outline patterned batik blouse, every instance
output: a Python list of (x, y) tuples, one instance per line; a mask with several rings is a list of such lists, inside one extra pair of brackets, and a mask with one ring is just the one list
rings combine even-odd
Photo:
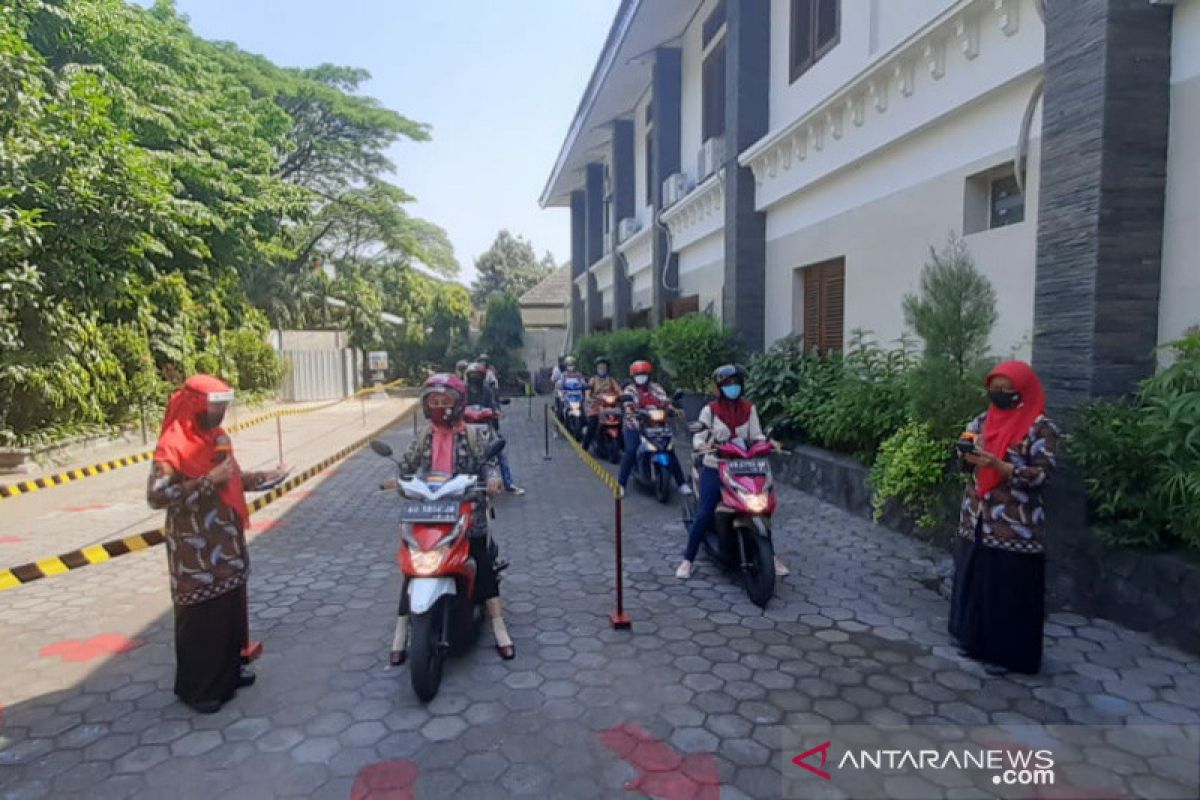
[[(248, 551), (241, 520), (236, 511), (222, 502), (216, 486), (205, 476), (191, 480), (178, 473), (165, 475), (159, 462), (154, 462), (148, 482), (147, 497), (149, 505), (155, 509), (166, 509), (165, 539), (173, 600), (178, 605), (192, 605), (216, 598), (245, 584), (249, 573)], [(252, 491), (267, 480), (268, 473), (242, 473), (243, 490)]]
[[(1042, 490), (1056, 464), (1056, 454), (1060, 437), (1059, 430), (1052, 421), (1043, 415), (1036, 420), (1025, 438), (1001, 457), (1015, 467), (1012, 477), (994, 489), (985, 497), (979, 497), (976, 481), (972, 480), (965, 490), (960, 519), (959, 536), (974, 540), (977, 525), (982, 521), (981, 540), (984, 545), (1024, 553), (1039, 554), (1044, 552), (1044, 527), (1045, 517)], [(981, 437), (987, 412), (974, 419), (967, 429)]]

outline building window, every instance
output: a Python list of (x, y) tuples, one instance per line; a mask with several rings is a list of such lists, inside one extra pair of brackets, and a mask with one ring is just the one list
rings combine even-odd
[(691, 295), (673, 300), (667, 303), (666, 312), (667, 319), (675, 319), (680, 318), (689, 314), (699, 312), (699, 295)]
[(626, 325), (630, 328), (649, 328), (651, 325), (651, 310), (648, 308), (629, 312)]
[(794, 82), (835, 46), (840, 41), (840, 0), (791, 0), (790, 39), (790, 80)]
[(964, 234), (970, 234), (1020, 223), (1025, 219), (1025, 199), (1017, 184), (1012, 162), (971, 176), (966, 179), (964, 202)]
[(721, 2), (704, 24), (704, 45), (706, 52), (702, 67), (702, 141), (722, 136), (725, 132), (726, 57), (725, 38), (725, 3)]
[(801, 269), (803, 292), (803, 337), (805, 349), (810, 351), (814, 349), (823, 354), (843, 349), (844, 310), (844, 259), (840, 258)]

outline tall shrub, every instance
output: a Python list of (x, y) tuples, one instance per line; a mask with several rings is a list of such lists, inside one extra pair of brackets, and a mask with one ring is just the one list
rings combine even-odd
[(805, 354), (802, 337), (794, 335), (779, 340), (766, 352), (757, 354), (750, 359), (747, 368), (747, 394), (755, 403), (763, 424), (770, 426), (780, 426), (778, 434), (789, 435), (794, 433), (787, 421), (788, 405), (801, 391), (804, 376)]
[(710, 388), (712, 370), (722, 364), (737, 361), (741, 351), (734, 330), (707, 314), (693, 313), (681, 318), (665, 322), (653, 333), (652, 342), (674, 387), (702, 393)]
[(595, 334), (581, 339), (574, 350), (580, 368), (586, 373), (591, 373), (596, 357), (607, 356), (611, 361), (613, 375), (622, 380), (627, 379), (629, 366), (636, 360), (658, 361), (652, 342), (652, 330), (634, 328)]
[(930, 259), (922, 270), (919, 292), (904, 297), (903, 308), (907, 324), (925, 344), (921, 361), (911, 372), (909, 384), (909, 408), (914, 420), (929, 425), (933, 435), (940, 438), (952, 436), (960, 430), (962, 425), (982, 408), (982, 379), (986, 371), (989, 339), (998, 319), (995, 292), (987, 278), (978, 271), (964, 241), (953, 234), (941, 251), (930, 249)]
[(480, 339), (480, 348), (487, 352), (499, 372), (503, 375), (512, 377), (520, 367), (518, 354), (524, 343), (524, 329), (518, 301), (515, 297), (506, 294), (492, 295), (488, 303)]

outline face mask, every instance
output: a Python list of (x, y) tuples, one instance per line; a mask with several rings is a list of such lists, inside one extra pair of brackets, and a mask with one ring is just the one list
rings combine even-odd
[(991, 403), (1001, 410), (1007, 410), (1015, 408), (1020, 404), (1020, 396), (1018, 392), (1011, 392), (999, 390), (990, 390), (988, 394)]
[(601, 367), (597, 367), (596, 372), (597, 376), (602, 378), (607, 376), (608, 372), (607, 367), (599, 366)]
[(649, 381), (649, 376), (645, 375), (639, 375), (634, 377), (634, 382), (639, 386), (645, 386)]
[(439, 407), (427, 409), (426, 416), (434, 425), (444, 426), (450, 424), (453, 408)]
[(725, 398), (732, 400), (736, 400), (740, 398), (742, 391), (742, 387), (737, 384), (721, 386), (721, 391)]
[(225, 410), (223, 407), (219, 409), (213, 409), (207, 410), (199, 415), (198, 420), (199, 427), (204, 430), (211, 430), (219, 427), (225, 415)]

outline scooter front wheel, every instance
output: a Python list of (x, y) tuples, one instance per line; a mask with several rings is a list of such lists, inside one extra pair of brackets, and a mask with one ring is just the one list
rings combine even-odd
[(740, 527), (738, 531), (741, 538), (744, 556), (742, 566), (743, 584), (749, 598), (756, 606), (765, 609), (773, 594), (775, 582), (774, 559), (773, 546), (769, 536), (763, 535), (754, 527)]
[(668, 503), (671, 491), (670, 486), (671, 477), (665, 468), (660, 468), (657, 472), (657, 478), (655, 482), (655, 490), (656, 496), (660, 503)]
[(453, 596), (442, 596), (426, 613), (412, 616), (411, 625), (411, 643), (409, 655), (412, 689), (422, 702), (429, 702), (435, 697), (440, 687), (446, 653), (442, 646), (443, 636), (443, 626), (446, 615), (445, 604), (453, 601)]

